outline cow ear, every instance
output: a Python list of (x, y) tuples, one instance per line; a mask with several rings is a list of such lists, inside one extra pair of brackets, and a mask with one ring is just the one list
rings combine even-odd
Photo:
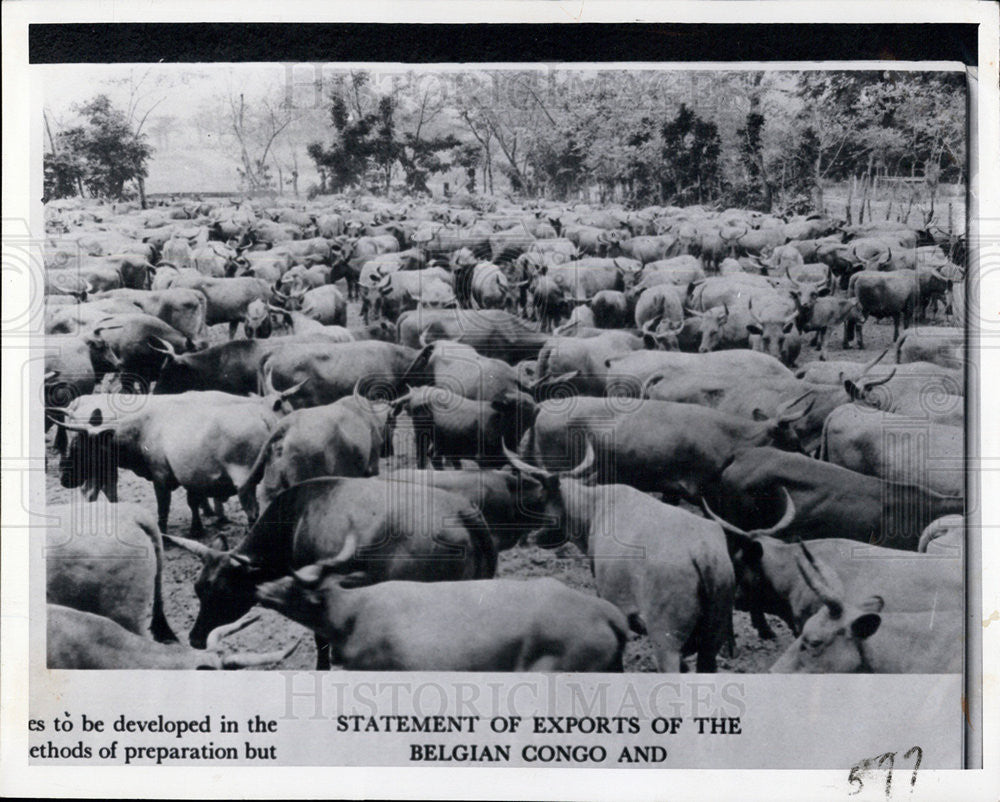
[(795, 321), (789, 321), (783, 325), (782, 330), (785, 333), (790, 333), (795, 325)]
[(844, 387), (845, 391), (852, 400), (854, 400), (860, 397), (860, 391), (856, 384), (850, 380), (844, 380)]
[(759, 408), (755, 408), (752, 412), (752, 416), (755, 421), (764, 421), (769, 419), (766, 413)]
[(750, 539), (743, 549), (746, 560), (759, 564), (762, 560), (763, 552), (762, 545), (758, 540)]
[(747, 329), (749, 333), (753, 334), (758, 335), (762, 334), (762, 329), (759, 325), (755, 324), (747, 324)]
[(826, 296), (830, 294), (830, 288), (827, 286), (825, 286), (819, 290), (817, 294), (821, 297)]
[(862, 613), (853, 619), (850, 623), (851, 631), (854, 637), (860, 640), (865, 640), (875, 633), (879, 628), (881, 621), (881, 616), (877, 613)]

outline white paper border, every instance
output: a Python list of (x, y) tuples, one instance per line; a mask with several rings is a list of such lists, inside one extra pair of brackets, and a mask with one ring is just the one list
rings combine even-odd
[[(4, 536), (0, 566), (0, 791), (5, 795), (103, 796), (110, 798), (151, 796), (198, 797), (383, 797), (568, 799), (751, 798), (769, 799), (844, 798), (849, 792), (843, 771), (764, 771), (746, 772), (675, 770), (620, 771), (600, 769), (475, 769), (211, 768), (26, 767), (27, 663), (26, 539)], [(840, 0), (836, 2), (777, 2), (732, 3), (572, 1), (501, 0), (482, 5), (458, 1), (375, 3), (269, 3), (256, 0), (220, 0), (207, 7), (204, 2), (129, 3), (88, 0), (4, 3), (3, 9), (3, 219), (27, 219), (30, 202), (29, 140), (23, 121), (31, 119), (29, 83), (26, 79), (28, 22), (212, 21), (465, 22), (780, 22), (876, 23), (979, 22), (979, 184), (981, 263), (1000, 262), (1000, 166), (998, 162), (998, 6), (991, 2), (879, 2), (872, 0)], [(983, 720), (984, 771), (921, 771), (912, 799), (996, 799), (1000, 781), (1000, 731), (995, 711), (1000, 710), (1000, 621), (984, 627)], [(23, 424), (15, 416), (27, 394), (18, 384), (19, 366), (3, 362), (3, 470), (0, 501), (4, 525), (21, 523), (18, 511), (29, 494), (16, 449), (6, 447), (23, 436)], [(988, 538), (983, 544), (983, 611), (1000, 610), (1000, 544)], [(989, 401), (982, 401), (982, 457), (987, 464), (1000, 456), (1000, 423)], [(994, 348), (981, 351), (982, 398), (998, 399), (1000, 360)], [(980, 307), (985, 321), (1000, 313), (1000, 289), (991, 275), (982, 277)], [(1000, 497), (986, 472), (981, 496), (983, 521), (1000, 521)], [(27, 304), (27, 292), (4, 276), (3, 320)], [(734, 62), (724, 65), (736, 70), (747, 63)]]

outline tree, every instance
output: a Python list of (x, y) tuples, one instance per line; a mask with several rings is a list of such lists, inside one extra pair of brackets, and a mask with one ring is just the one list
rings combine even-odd
[(70, 128), (53, 136), (46, 113), (45, 120), (50, 147), (43, 155), (44, 188), (42, 197), (45, 202), (54, 199), (84, 195), (83, 180), (87, 172), (87, 165), (84, 155), (84, 129), (80, 127)]
[(664, 124), (661, 132), (663, 143), (662, 152), (663, 164), (662, 182), (664, 197), (672, 203), (705, 202), (714, 198), (720, 189), (719, 159), (721, 144), (717, 124), (701, 119), (682, 102), (675, 118)]
[(767, 177), (767, 170), (764, 159), (762, 135), (765, 122), (763, 115), (758, 112), (752, 112), (747, 115), (745, 127), (738, 130), (740, 158), (745, 169), (745, 189), (736, 202), (740, 204), (770, 212), (773, 204), (771, 184)]
[(320, 171), (323, 191), (334, 191), (372, 184), (384, 194), (390, 191), (396, 166), (402, 169), (407, 189), (414, 193), (428, 193), (427, 179), (431, 174), (448, 169), (453, 163), (442, 157), (445, 153), (461, 146), (462, 142), (451, 133), (427, 135), (427, 127), (444, 109), (444, 99), (432, 97), (431, 88), (407, 94), (394, 89), (387, 95), (370, 90), (370, 77), (367, 73), (352, 73), (336, 86), (331, 96), (330, 117), (334, 131), (334, 140), (326, 149), (317, 141), (306, 149)]
[(148, 174), (148, 160), (152, 153), (144, 135), (135, 131), (123, 111), (115, 107), (107, 95), (101, 94), (76, 109), (85, 124), (67, 129), (54, 136), (46, 115), (46, 125), (50, 149), (44, 160), (45, 180), (45, 193), (47, 198), (77, 194), (114, 200), (124, 199), (127, 193), (126, 185), (132, 182), (141, 182)]

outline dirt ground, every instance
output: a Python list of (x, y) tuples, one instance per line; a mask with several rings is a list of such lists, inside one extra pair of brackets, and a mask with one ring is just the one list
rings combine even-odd
[[(572, 587), (592, 593), (596, 592), (587, 559), (574, 547), (566, 545), (550, 551), (535, 547), (516, 547), (500, 554), (498, 576), (519, 578), (553, 576)], [(312, 669), (315, 665), (315, 647), (309, 631), (270, 610), (259, 609), (260, 621), (226, 640), (230, 650), (270, 651), (283, 648), (300, 638), (302, 643), (295, 652), (275, 669)], [(163, 582), (166, 617), (184, 643), (199, 609), (193, 586), (201, 562), (188, 552), (172, 547), (166, 550)], [(736, 648), (732, 657), (723, 653), (719, 659), (719, 671), (739, 673), (758, 673), (766, 671), (793, 639), (789, 630), (778, 618), (770, 617), (770, 623), (777, 636), (775, 640), (763, 641), (756, 635), (746, 613), (737, 612), (735, 622)], [(880, 324), (870, 319), (865, 325), (866, 351), (841, 351), (839, 332), (829, 340), (829, 358), (867, 361), (889, 344), (893, 334), (891, 322)], [(246, 519), (234, 496), (226, 502), (225, 509), (230, 522), (220, 526), (207, 517), (208, 542), (222, 534), (231, 546), (239, 542), (246, 530)], [(153, 511), (156, 507), (152, 484), (125, 470), (119, 476), (119, 500), (139, 503)], [(656, 671), (647, 637), (640, 637), (630, 643), (626, 653), (626, 671)], [(168, 530), (171, 534), (188, 536), (190, 516), (184, 493), (179, 490), (173, 494)], [(58, 477), (58, 460), (50, 449), (47, 464), (47, 498), (50, 503), (64, 503), (76, 496), (76, 491), (61, 488)], [(227, 333), (225, 324), (213, 327), (211, 338), (213, 342), (223, 342)], [(354, 326), (358, 317), (358, 304), (351, 302), (348, 323)], [(817, 358), (814, 351), (806, 348), (798, 364), (805, 364)], [(404, 425), (396, 436), (406, 436)]]

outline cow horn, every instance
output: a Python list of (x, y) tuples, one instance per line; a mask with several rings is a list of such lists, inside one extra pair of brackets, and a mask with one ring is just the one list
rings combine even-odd
[(222, 555), (224, 552), (219, 551), (197, 541), (182, 537), (164, 534), (163, 539), (168, 542), (194, 554), (204, 561)]
[(586, 436), (586, 449), (585, 454), (581, 462), (575, 467), (564, 474), (566, 477), (575, 478), (586, 475), (590, 470), (594, 464), (596, 457), (590, 438)]
[(238, 653), (221, 656), (222, 669), (240, 669), (281, 662), (295, 652), (302, 641), (301, 637), (285, 649), (264, 653)]
[(392, 408), (397, 414), (400, 409), (411, 400), (412, 394), (412, 388), (409, 391), (394, 400), (391, 404)]
[(685, 307), (684, 311), (695, 317), (703, 317), (706, 313), (703, 311), (699, 311), (692, 309), (689, 307)]
[(815, 404), (816, 398), (814, 397), (799, 413), (790, 412), (790, 409), (797, 403), (814, 391), (810, 390), (793, 400), (780, 405), (777, 411), (776, 417), (778, 422), (785, 424), (792, 423), (806, 416)]
[(206, 639), (206, 650), (214, 651), (219, 650), (222, 640), (228, 636), (244, 629), (259, 620), (260, 616), (258, 613), (248, 613), (235, 622), (222, 625), (213, 629), (208, 635)]
[(894, 366), (890, 372), (886, 376), (882, 378), (866, 379), (862, 384), (862, 390), (865, 391), (870, 389), (873, 387), (883, 385), (890, 381), (897, 372), (898, 366)]
[(277, 391), (273, 384), (272, 374), (273, 368), (269, 365), (267, 365), (262, 378), (263, 388), (264, 392), (261, 395), (268, 396), (277, 394)]
[(530, 465), (522, 460), (508, 448), (503, 438), (501, 444), (503, 452), (510, 463), (516, 470), (529, 475), (545, 478), (550, 478), (552, 475), (545, 469)]
[(641, 329), (644, 334), (651, 334), (659, 324), (663, 317), (662, 313), (654, 318), (650, 319), (644, 323)]
[[(124, 324), (119, 324), (103, 326), (99, 324), (91, 330), (94, 337), (101, 337), (101, 332), (111, 330), (116, 330), (124, 328)], [(105, 318), (105, 320), (114, 319), (112, 318)]]
[(785, 509), (779, 521), (771, 527), (746, 531), (724, 520), (713, 511), (704, 497), (702, 499), (702, 506), (708, 515), (725, 530), (735, 534), (753, 539), (765, 536), (773, 536), (785, 529), (791, 524), (797, 512), (792, 498), (786, 487), (782, 486), (781, 490), (785, 501)]
[(892, 347), (891, 345), (883, 350), (878, 356), (864, 366), (864, 367), (859, 375), (859, 378), (864, 375), (883, 359)]
[(843, 610), (843, 604), (830, 586), (819, 565), (801, 539), (800, 544), (805, 560), (797, 560), (797, 566), (806, 583), (829, 609), (832, 617), (839, 618)]
[(666, 377), (661, 373), (657, 373), (650, 376), (643, 382), (641, 394), (643, 398), (648, 398), (648, 393), (650, 388), (661, 381)]
[(335, 568), (343, 565), (351, 560), (357, 551), (358, 541), (357, 533), (351, 532), (346, 536), (341, 549), (336, 556), (319, 561), (317, 564), (321, 566), (324, 574)]
[(87, 424), (78, 424), (66, 423), (49, 414), (47, 419), (53, 424), (68, 431), (86, 434), (93, 434), (93, 428)]
[(567, 332), (578, 327), (580, 323), (579, 319), (574, 319), (558, 326), (552, 332), (554, 336), (561, 336)]
[(176, 359), (178, 355), (171, 343), (155, 335), (150, 335), (147, 339), (147, 345), (151, 350), (168, 355), (173, 359)]
[[(295, 394), (305, 385), (310, 381), (308, 376), (300, 382), (282, 391), (278, 392), (278, 395), (281, 400), (285, 400)], [(268, 372), (268, 378), (270, 378), (270, 372)]]
[(56, 378), (60, 374), (60, 370), (49, 370), (45, 372), (44, 378), (44, 382), (48, 382)]
[(790, 275), (790, 269), (786, 264), (786, 275), (796, 288), (802, 287), (800, 283)]

